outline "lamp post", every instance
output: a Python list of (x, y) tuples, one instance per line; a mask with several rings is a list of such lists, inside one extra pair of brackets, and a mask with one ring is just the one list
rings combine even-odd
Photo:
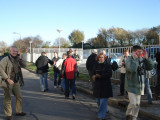
[(13, 32), (13, 34), (18, 34), (20, 37), (20, 41), (21, 39), (21, 34), (16, 32)]
[(30, 55), (31, 53), (31, 47), (32, 41), (29, 41), (30, 45)]
[(82, 42), (82, 61), (83, 59), (83, 40)]
[(60, 34), (62, 30), (58, 29), (57, 28), (57, 32), (59, 32), (59, 55), (60, 53)]

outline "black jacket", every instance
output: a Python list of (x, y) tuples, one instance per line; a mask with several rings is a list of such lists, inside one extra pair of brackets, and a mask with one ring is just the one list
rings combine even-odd
[(87, 70), (93, 71), (92, 70), (94, 65), (97, 61), (96, 60), (97, 54), (93, 53), (88, 57), (88, 58), (86, 62), (86, 66)]
[[(53, 70), (54, 72), (59, 73), (60, 72), (58, 68), (54, 65)], [(53, 62), (53, 63), (58, 61), (60, 58), (60, 57), (55, 58), (54, 56), (52, 60)]]
[(157, 66), (157, 70), (160, 70), (160, 52), (158, 52), (158, 54), (157, 52), (155, 56), (156, 58), (156, 62), (158, 63)]
[(46, 56), (41, 56), (36, 60), (36, 64), (35, 62), (37, 69), (36, 73), (37, 72), (39, 74), (45, 73), (49, 71), (49, 67), (48, 64), (49, 62), (52, 66), (53, 62)]
[(96, 78), (94, 83), (93, 94), (96, 98), (108, 98), (113, 96), (112, 88), (111, 84), (111, 80), (110, 79), (112, 75), (112, 70), (111, 65), (106, 62), (102, 63), (98, 63), (98, 61), (94, 66), (92, 73), (94, 75), (98, 74), (102, 77), (98, 78)]

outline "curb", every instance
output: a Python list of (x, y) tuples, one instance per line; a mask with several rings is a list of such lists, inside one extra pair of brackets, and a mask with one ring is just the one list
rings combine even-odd
[[(108, 104), (115, 107), (125, 110), (127, 109), (127, 103), (128, 105), (127, 101), (125, 101), (122, 99), (109, 98)], [(144, 116), (150, 119), (155, 120), (160, 120), (160, 116), (155, 115), (150, 113), (148, 113), (142, 110), (139, 110), (139, 116)], [(84, 93), (89, 95), (93, 95), (93, 92), (89, 90), (84, 89), (83, 87), (77, 86), (76, 85), (77, 90)]]

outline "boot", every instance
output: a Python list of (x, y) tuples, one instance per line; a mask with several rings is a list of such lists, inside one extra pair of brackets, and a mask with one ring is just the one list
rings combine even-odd
[(131, 115), (127, 115), (126, 118), (126, 120), (132, 120), (132, 116)]

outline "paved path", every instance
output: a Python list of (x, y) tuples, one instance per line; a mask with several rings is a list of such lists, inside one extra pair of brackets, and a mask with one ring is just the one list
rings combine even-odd
[[(18, 117), (13, 115), (14, 120), (97, 120), (97, 104), (95, 103), (95, 99), (90, 96), (82, 94), (83, 93), (77, 93), (77, 95), (76, 100), (68, 99), (64, 99), (64, 95), (63, 94), (60, 90), (60, 88), (53, 89), (53, 81), (49, 80), (49, 89), (51, 89), (47, 92), (40, 92), (39, 77), (35, 74), (23, 69), (23, 73), (24, 77), (25, 85), (22, 89), (23, 101), (23, 111), (27, 113), (27, 116), (23, 117)], [(107, 114), (107, 120), (124, 120), (125, 118), (125, 111), (109, 106), (109, 111), (111, 112)], [(0, 89), (0, 120), (2, 120), (5, 118), (3, 110), (3, 91), (4, 90)], [(14, 97), (11, 98), (13, 98), (12, 102), (13, 110), (13, 114), (15, 113), (14, 106), (15, 105), (14, 101)]]

